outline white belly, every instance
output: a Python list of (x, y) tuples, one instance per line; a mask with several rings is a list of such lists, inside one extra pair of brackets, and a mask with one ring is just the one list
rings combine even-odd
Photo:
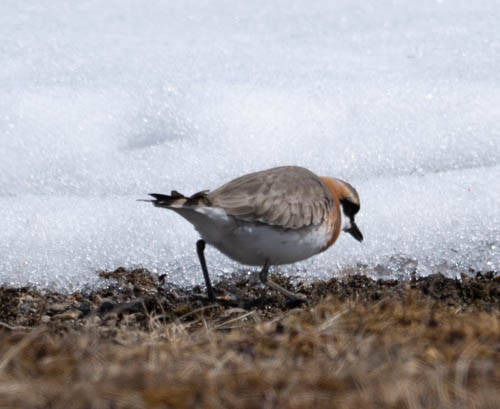
[(325, 247), (330, 237), (331, 233), (328, 228), (321, 226), (306, 227), (301, 229), (284, 229), (259, 223), (254, 223), (239, 221), (228, 215), (221, 209), (207, 208), (199, 208), (195, 210), (188, 210), (174, 209), (181, 215), (193, 224), (204, 240), (229, 257), (241, 263), (249, 265), (263, 265), (268, 259), (271, 265), (287, 264), (306, 259), (322, 251)]

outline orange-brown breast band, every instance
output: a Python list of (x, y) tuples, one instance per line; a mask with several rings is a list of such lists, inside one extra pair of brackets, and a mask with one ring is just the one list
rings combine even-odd
[(326, 177), (319, 177), (325, 184), (329, 190), (331, 194), (333, 199), (334, 205), (330, 214), (330, 218), (329, 223), (332, 229), (330, 239), (321, 251), (324, 251), (334, 244), (338, 238), (340, 234), (341, 230), (341, 215), (340, 202), (339, 198), (341, 195), (341, 187), (337, 180), (332, 178)]

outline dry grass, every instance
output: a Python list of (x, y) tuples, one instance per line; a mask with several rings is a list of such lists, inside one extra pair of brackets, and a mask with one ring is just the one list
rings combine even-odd
[(0, 330), (0, 408), (340, 408), (497, 408), (500, 401), (500, 333), (497, 279), (493, 279), (494, 290), (488, 292), (488, 304), (459, 303), (433, 297), (417, 286), (380, 284), (376, 297), (355, 290), (349, 295), (331, 289), (339, 286), (338, 282), (318, 284), (310, 291), (320, 295), (309, 305), (294, 309), (265, 307), (248, 310), (237, 307), (196, 305), (184, 315), (173, 316), (168, 312), (155, 309), (99, 317), (98, 311), (92, 311), (84, 318), (54, 320), (21, 326), (20, 319), (11, 314)]

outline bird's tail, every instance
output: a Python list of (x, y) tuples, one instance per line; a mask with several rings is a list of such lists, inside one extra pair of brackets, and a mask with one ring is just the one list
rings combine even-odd
[(209, 205), (209, 201), (207, 195), (207, 191), (200, 191), (189, 197), (187, 197), (177, 191), (173, 190), (170, 195), (160, 194), (154, 193), (148, 194), (154, 198), (153, 200), (140, 200), (143, 201), (152, 203), (155, 207), (170, 208), (190, 207), (197, 206), (205, 206)]

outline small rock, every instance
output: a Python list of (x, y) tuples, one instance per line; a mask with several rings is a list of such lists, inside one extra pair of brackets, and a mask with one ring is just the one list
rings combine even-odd
[(57, 314), (59, 314), (65, 311), (69, 308), (69, 305), (64, 303), (56, 303), (49, 305), (47, 309), (48, 313), (50, 313), (54, 315)]
[(85, 301), (81, 302), (78, 308), (82, 312), (83, 316), (87, 316), (91, 311), (91, 305), (87, 302), (83, 302)]
[(76, 320), (82, 316), (82, 312), (78, 310), (70, 310), (53, 316), (52, 319), (62, 321)]
[(112, 302), (108, 300), (104, 300), (98, 309), (98, 314), (101, 316), (105, 315), (109, 312), (113, 310), (117, 305), (117, 303)]
[(41, 322), (45, 324), (51, 321), (51, 317), (47, 315), (43, 315), (41, 318)]
[(106, 326), (111, 327), (117, 326), (116, 325), (118, 321), (118, 316), (116, 313), (112, 312), (110, 312), (103, 318), (103, 322)]
[(19, 306), (19, 308), (20, 312), (24, 314), (28, 314), (30, 311), (32, 307), (32, 302), (30, 301), (23, 301)]

